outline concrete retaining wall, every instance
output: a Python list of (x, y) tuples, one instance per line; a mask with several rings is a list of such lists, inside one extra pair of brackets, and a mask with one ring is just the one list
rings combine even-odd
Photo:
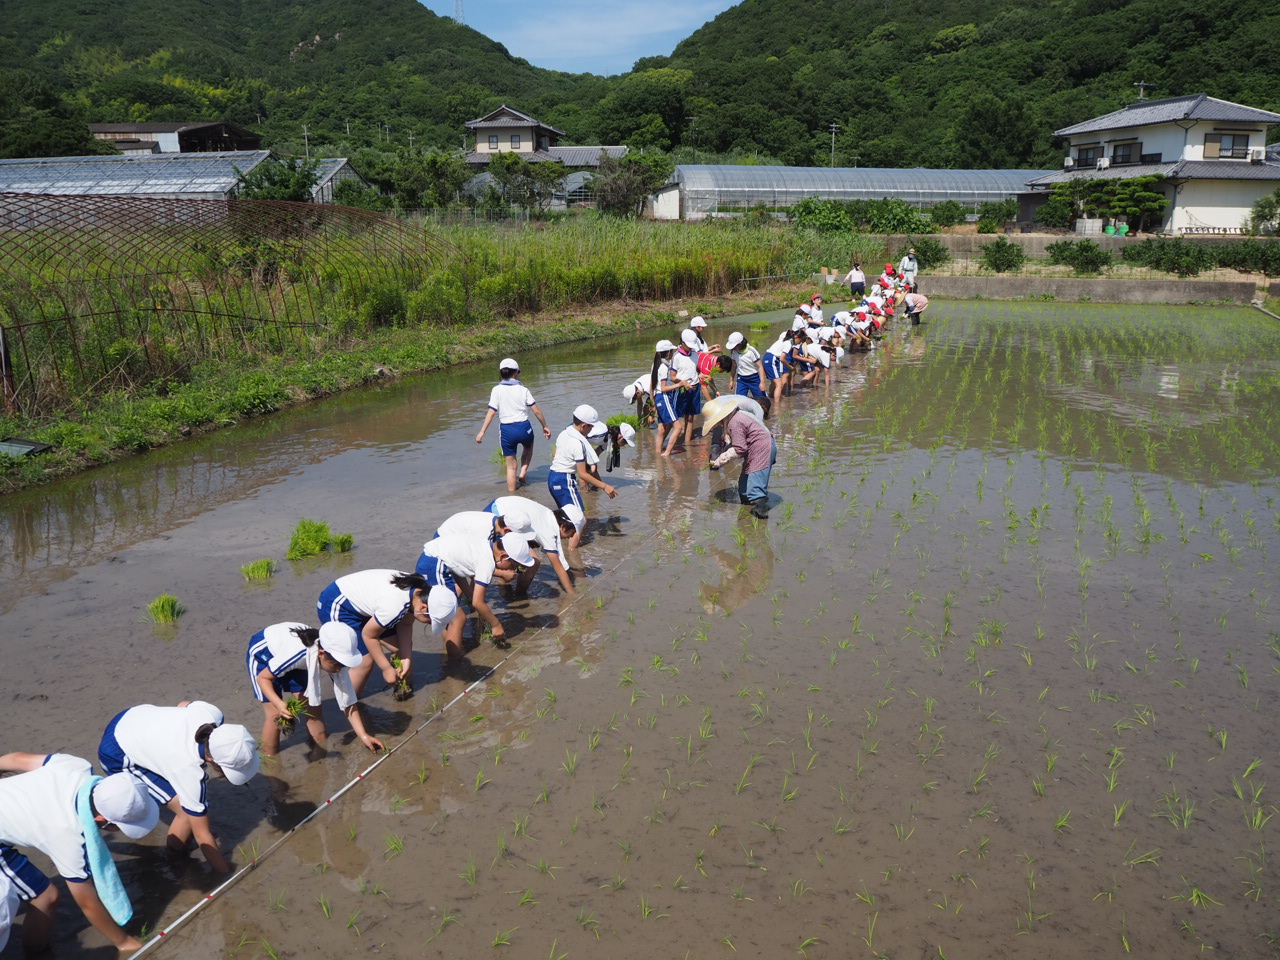
[[(1061, 234), (1006, 234), (1006, 239), (1022, 247), (1026, 256), (1034, 258), (1047, 258), (1046, 248), (1049, 244), (1062, 240), (1090, 239), (1103, 249), (1117, 254), (1123, 248), (1140, 242), (1150, 236), (1145, 234), (1139, 237), (1125, 237), (1098, 235), (1085, 237), (1065, 232)], [(981, 248), (995, 240), (998, 234), (933, 234), (931, 238), (940, 241), (956, 259), (977, 259), (981, 254)], [(904, 235), (886, 236), (886, 259), (891, 258), (896, 266), (897, 261), (896, 252), (907, 245), (911, 238)], [(1211, 244), (1238, 241), (1241, 237), (1196, 237), (1191, 240), (1198, 244)]]
[(958, 299), (1039, 300), (1049, 295), (1060, 301), (1085, 301), (1123, 303), (1176, 303), (1226, 301), (1247, 304), (1257, 296), (1257, 289), (1253, 281), (1160, 280), (1128, 281), (1120, 280), (1035, 277), (955, 276), (927, 276), (922, 274), (919, 279), (920, 291), (931, 297)]

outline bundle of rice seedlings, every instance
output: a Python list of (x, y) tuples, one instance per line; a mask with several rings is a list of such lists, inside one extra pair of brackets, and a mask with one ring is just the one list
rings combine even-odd
[(298, 522), (293, 532), (288, 550), (286, 554), (286, 559), (293, 561), (317, 555), (329, 547), (332, 540), (329, 524), (304, 518)]
[(185, 613), (185, 607), (175, 596), (168, 594), (161, 594), (149, 603), (147, 609), (149, 622), (157, 624), (168, 624), (174, 622)]
[(276, 562), (270, 559), (263, 558), (252, 562), (241, 567), (241, 571), (246, 581), (255, 581), (268, 579), (273, 576), (277, 568)]

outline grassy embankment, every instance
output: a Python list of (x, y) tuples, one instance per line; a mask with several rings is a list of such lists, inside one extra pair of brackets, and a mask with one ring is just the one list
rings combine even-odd
[[(451, 228), (439, 234), (457, 250), (413, 282), (393, 287), (362, 282), (359, 262), (312, 273), (306, 296), (321, 323), (293, 342), (231, 323), (219, 329), (202, 317), (199, 338), (170, 317), (148, 319), (141, 338), (121, 341), (116, 326), (90, 318), (79, 322), (82, 341), (103, 340), (111, 366), (88, 371), (58, 394), (48, 393), (21, 413), (0, 417), (0, 436), (17, 436), (53, 445), (52, 451), (25, 458), (0, 457), (0, 490), (19, 489), (365, 383), (387, 375), (423, 372), (537, 347), (675, 323), (680, 309), (712, 315), (778, 308), (797, 298), (785, 282), (742, 284), (743, 278), (807, 273), (818, 265), (847, 261), (836, 240), (761, 225), (624, 223), (582, 218), (564, 224)], [(64, 373), (73, 367), (51, 337), (47, 355)], [(169, 361), (158, 374), (152, 361), (157, 356)], [(252, 274), (234, 282), (256, 283)]]

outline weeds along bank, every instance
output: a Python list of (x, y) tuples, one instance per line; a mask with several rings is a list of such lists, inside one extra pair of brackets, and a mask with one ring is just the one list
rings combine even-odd
[[(0, 307), (0, 325), (25, 325), (23, 350), (12, 348), (18, 407), (0, 419), (0, 434), (51, 444), (51, 451), (27, 458), (0, 456), (0, 487), (16, 489), (376, 379), (389, 372), (422, 372), (511, 352), (674, 322), (679, 308), (717, 314), (725, 308), (718, 301), (736, 293), (733, 310), (773, 309), (793, 299), (782, 292), (744, 295), (743, 279), (806, 274), (831, 254), (813, 235), (741, 224), (673, 225), (579, 218), (567, 223), (447, 228), (430, 236), (433, 257), (417, 259), (428, 268), (410, 269), (408, 255), (369, 243), (328, 256), (242, 236), (178, 256), (160, 240), (149, 255), (140, 243), (124, 266), (101, 245), (84, 244), (73, 275), (45, 276), (30, 267), (25, 298), (9, 296)], [(35, 322), (48, 316), (67, 319), (41, 328)], [(48, 262), (47, 251), (39, 248), (29, 263)]]

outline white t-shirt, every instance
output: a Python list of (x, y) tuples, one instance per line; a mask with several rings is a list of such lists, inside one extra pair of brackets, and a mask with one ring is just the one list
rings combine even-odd
[(85, 760), (65, 754), (52, 754), (47, 757), (43, 766), (36, 770), (0, 779), (0, 842), (10, 845), (38, 849), (52, 861), (60, 876), (72, 882), (91, 879), (84, 849), (85, 839), (76, 810), (76, 796), (81, 786), (92, 773), (91, 765)]
[(810, 308), (808, 312), (808, 321), (810, 326), (822, 326), (824, 322), (824, 317), (822, 308), (815, 305)]
[[(481, 538), (454, 533), (441, 536), (427, 542), (422, 549), (425, 554), (443, 561), (453, 573), (473, 579), (477, 585), (488, 586), (493, 578), (496, 567), (492, 547), (487, 535)], [(492, 528), (493, 514), (484, 514)]]
[[(647, 371), (632, 382), (638, 394), (650, 394), (650, 382), (651, 372)], [(665, 365), (660, 364), (659, 371), (659, 380), (663, 379)]]
[(195, 741), (195, 733), (202, 724), (221, 721), (200, 704), (184, 707), (141, 705), (127, 710), (116, 725), (115, 736), (118, 744), (129, 761), (161, 776), (171, 784), (184, 811), (189, 814), (199, 816), (207, 813), (206, 786), (207, 777), (201, 748)]
[(439, 525), (436, 532), (439, 536), (456, 535), (472, 539), (488, 540), (495, 532), (494, 521), (496, 516), (486, 511), (463, 511), (452, 515)]
[(767, 348), (766, 352), (777, 357), (784, 357), (792, 347), (792, 342), (781, 335), (776, 341)]
[(696, 385), (699, 381), (696, 361), (692, 355), (686, 355), (677, 350), (673, 355), (671, 363), (671, 379), (681, 379), (688, 383)]
[(533, 532), (530, 542), (535, 543), (547, 553), (561, 553), (561, 535), (559, 526), (551, 509), (530, 499), (516, 496), (496, 498), (494, 504), (499, 516), (509, 511), (522, 510), (529, 516)]
[(536, 401), (530, 391), (517, 380), (502, 381), (492, 388), (488, 406), (497, 412), (499, 422), (503, 424), (525, 422), (529, 420), (527, 408), (534, 405)]
[(410, 607), (410, 590), (396, 588), (391, 583), (391, 578), (398, 575), (399, 571), (387, 569), (371, 569), (350, 574), (335, 580), (336, 584), (343, 597), (361, 614), (372, 617), (379, 625), (385, 628), (397, 624)]
[(557, 437), (554, 454), (550, 469), (557, 472), (568, 473), (575, 473), (577, 462), (584, 462), (589, 467), (599, 462), (599, 457), (586, 439), (575, 426), (571, 425), (563, 430)]
[(740, 350), (731, 351), (730, 355), (736, 360), (736, 375), (740, 377), (758, 376), (759, 372), (757, 364), (761, 357), (760, 352), (753, 346), (747, 344)]
[[(269, 657), (265, 667), (277, 678), (296, 669), (306, 670), (308, 681), (304, 696), (310, 705), (317, 707), (323, 703), (321, 678), (327, 674), (320, 665), (319, 658), (320, 644), (313, 644), (308, 648), (293, 632), (293, 628), (302, 628), (304, 624), (293, 622), (283, 622), (263, 628), (263, 637)], [(338, 673), (331, 675), (335, 701), (344, 712), (357, 701), (348, 668), (342, 667)], [(257, 685), (256, 673), (251, 679)]]
[(817, 361), (824, 367), (830, 367), (831, 363), (831, 355), (824, 351), (819, 343), (806, 343), (804, 349), (804, 353), (809, 357)]

